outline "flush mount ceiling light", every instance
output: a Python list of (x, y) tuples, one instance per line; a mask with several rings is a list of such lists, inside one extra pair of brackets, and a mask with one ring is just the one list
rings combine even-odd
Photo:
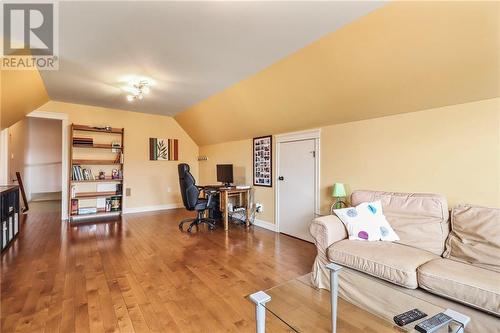
[(142, 80), (137, 83), (132, 85), (134, 86), (130, 89), (131, 93), (131, 94), (127, 95), (126, 97), (129, 102), (131, 102), (135, 100), (141, 100), (143, 99), (145, 95), (149, 94), (150, 90), (149, 84), (147, 80)]

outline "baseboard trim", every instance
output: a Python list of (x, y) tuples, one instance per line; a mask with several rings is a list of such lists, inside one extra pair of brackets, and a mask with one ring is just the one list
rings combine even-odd
[(263, 220), (255, 219), (253, 223), (253, 225), (275, 232), (277, 232), (276, 227), (276, 225), (274, 224)]
[(134, 213), (149, 212), (162, 210), (166, 210), (180, 208), (184, 207), (183, 204), (179, 203), (173, 203), (169, 204), (159, 205), (149, 206), (133, 207), (129, 208), (125, 208), (123, 213), (126, 214)]

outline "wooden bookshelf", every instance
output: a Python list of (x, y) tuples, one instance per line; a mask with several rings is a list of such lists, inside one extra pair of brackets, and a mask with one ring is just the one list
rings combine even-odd
[(102, 160), (82, 159), (74, 159), (76, 160), (72, 160), (72, 164), (75, 165), (119, 165), (123, 163), (117, 162), (114, 160)]
[(83, 148), (102, 149), (114, 149), (119, 150), (123, 148), (124, 147), (112, 147), (112, 145), (110, 144), (95, 144), (91, 145), (83, 144), (73, 144), (73, 147), (76, 148)]
[[(119, 169), (123, 177), (124, 165), (124, 128), (113, 128), (107, 129), (84, 125), (72, 124), (70, 134), (70, 179), (68, 183), (69, 189), (69, 213), (71, 222), (96, 221), (121, 216), (123, 208), (123, 194), (117, 191), (120, 185), (123, 192), (124, 177), (111, 179), (111, 169)], [(98, 203), (104, 198), (113, 198), (120, 201), (119, 210), (106, 211), (102, 206), (98, 207)], [(97, 212), (90, 214), (80, 214), (72, 212), (72, 200), (78, 200), (78, 208), (97, 208)], [(107, 173), (105, 179), (97, 179), (100, 171)], [(112, 142), (119, 142), (120, 147), (113, 147)], [(102, 184), (116, 184), (116, 190), (109, 191), (115, 187)], [(103, 191), (104, 187), (111, 187)], [(110, 134), (109, 139), (105, 134)], [(91, 206), (94, 201), (96, 206)], [(100, 186), (101, 191), (97, 191)]]
[(121, 194), (117, 194), (116, 191), (114, 192), (80, 192), (77, 194), (76, 194), (74, 198), (79, 199), (90, 199), (106, 197), (121, 196)]
[(95, 127), (84, 125), (79, 125), (73, 124), (72, 126), (72, 130), (75, 131), (82, 131), (100, 133), (122, 134), (123, 134), (124, 130), (123, 128), (111, 128), (110, 130), (100, 129), (99, 129)]
[(72, 180), (69, 182), (74, 183), (106, 183), (121, 182), (124, 180), (122, 179), (105, 179), (103, 180), (99, 179), (95, 179), (93, 180)]
[(112, 218), (120, 218), (121, 214), (121, 211), (109, 211), (111, 212), (98, 211), (98, 212), (93, 214), (89, 214), (71, 215), (71, 218), (73, 222), (80, 222), (99, 221)]

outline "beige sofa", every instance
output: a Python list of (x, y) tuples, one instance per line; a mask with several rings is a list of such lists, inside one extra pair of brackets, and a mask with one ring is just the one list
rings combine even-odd
[(312, 282), (316, 287), (329, 289), (329, 275), (325, 266), (329, 261), (345, 266), (340, 276), (340, 296), (379, 315), (391, 318), (394, 313), (403, 312), (414, 307), (419, 302), (409, 302), (408, 299), (420, 299), (444, 308), (450, 308), (468, 315), (472, 319), (466, 332), (500, 332), (500, 209), (469, 206), (458, 206), (451, 211), (451, 227), (447, 202), (443, 196), (432, 194), (394, 193), (375, 191), (355, 191), (351, 196), (351, 204), (355, 206), (363, 202), (380, 200), (386, 217), (400, 238), (399, 242), (373, 242), (349, 240), (344, 225), (335, 215), (325, 216), (313, 220), (310, 230), (318, 250), (312, 273)]

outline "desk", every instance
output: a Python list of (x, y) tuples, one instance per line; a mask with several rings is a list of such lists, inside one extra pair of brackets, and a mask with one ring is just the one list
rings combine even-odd
[(246, 218), (245, 222), (247, 227), (250, 225), (250, 210), (251, 206), (250, 201), (250, 194), (251, 188), (243, 189), (238, 189), (234, 187), (229, 188), (213, 185), (208, 185), (206, 186), (201, 186), (205, 189), (217, 190), (220, 193), (219, 198), (219, 208), (222, 213), (223, 220), (224, 224), (224, 230), (228, 231), (229, 217), (228, 204), (230, 198), (234, 198), (238, 201), (238, 205), (245, 208)]
[(244, 189), (230, 188), (223, 188), (219, 188), (220, 194), (220, 209), (223, 213), (224, 229), (226, 231), (228, 230), (228, 226), (229, 214), (228, 208), (229, 198), (236, 197), (239, 203), (239, 205), (245, 208), (246, 215), (246, 219), (245, 223), (247, 227), (250, 225), (250, 207), (251, 209), (250, 200), (250, 194), (251, 188)]

